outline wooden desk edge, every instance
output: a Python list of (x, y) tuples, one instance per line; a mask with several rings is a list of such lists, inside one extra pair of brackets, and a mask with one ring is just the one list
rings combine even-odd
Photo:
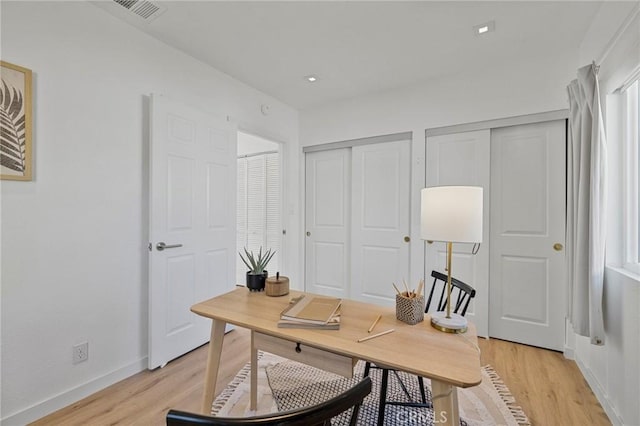
[[(284, 329), (273, 330), (273, 327), (265, 327), (250, 321), (246, 321), (231, 319), (225, 314), (218, 315), (216, 312), (212, 312), (211, 307), (206, 303), (213, 299), (209, 299), (191, 306), (190, 310), (197, 315), (217, 321), (231, 324), (271, 336), (282, 339), (300, 343), (333, 353), (350, 357), (356, 360), (360, 359), (371, 362), (389, 366), (391, 368), (403, 371), (408, 371), (405, 367), (382, 360), (370, 359), (363, 359), (361, 355), (348, 350), (343, 350), (333, 351), (329, 348), (325, 347), (318, 347), (317, 342), (304, 336), (283, 336)], [(442, 381), (461, 388), (466, 388), (476, 386), (482, 382), (482, 378), (480, 360), (480, 356), (478, 353), (477, 366), (477, 374), (462, 380), (452, 380), (449, 378), (436, 375), (430, 375), (429, 378)], [(239, 288), (235, 288), (226, 294), (243, 290)], [(305, 292), (292, 291), (292, 295), (300, 294)], [(471, 337), (476, 340), (477, 346), (477, 337), (474, 332)], [(427, 314), (424, 321), (428, 322), (430, 317)], [(475, 331), (474, 325), (471, 324), (470, 330)], [(475, 342), (469, 341), (470, 346)], [(379, 307), (388, 310), (388, 307)], [(363, 303), (357, 301), (350, 302)]]
[[(282, 335), (273, 334), (272, 330), (248, 326), (241, 322), (230, 321), (219, 318), (212, 318), (207, 316), (209, 319), (230, 324), (274, 337), (309, 346), (336, 354), (350, 357), (356, 360), (368, 361), (373, 363), (387, 366), (387, 367), (401, 371), (405, 371), (412, 374), (417, 374), (407, 370), (404, 366), (391, 364), (387, 361), (372, 359), (365, 359), (352, 352), (346, 351), (333, 351), (327, 348), (319, 348), (315, 342), (294, 336), (283, 337)], [(460, 381), (434, 375), (430, 375), (428, 378), (442, 381), (460, 388), (467, 388), (479, 385), (482, 381), (481, 366), (478, 364), (478, 376), (476, 380), (464, 381)]]

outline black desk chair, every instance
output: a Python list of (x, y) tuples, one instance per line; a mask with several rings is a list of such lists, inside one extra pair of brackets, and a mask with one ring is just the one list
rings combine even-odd
[(345, 392), (320, 404), (291, 411), (241, 418), (216, 417), (178, 411), (170, 410), (166, 417), (166, 426), (191, 426), (195, 425), (210, 426), (238, 426), (242, 425), (265, 426), (331, 426), (330, 419), (353, 407), (350, 425), (355, 426), (360, 406), (363, 400), (371, 392), (371, 380), (368, 376)]
[[(386, 406), (390, 405), (412, 407), (426, 407), (431, 408), (431, 403), (427, 402), (423, 377), (418, 377), (421, 401), (415, 402), (387, 401), (387, 388), (389, 384), (389, 371), (394, 374), (398, 383), (409, 400), (411, 401), (411, 395), (396, 370), (376, 366), (366, 361), (364, 373), (364, 377), (368, 376), (371, 368), (382, 370), (382, 375), (379, 404), (378, 421), (379, 426), (383, 426)], [(451, 299), (455, 301), (451, 308), (452, 312), (464, 316), (468, 308), (471, 299), (475, 297), (476, 291), (469, 285), (453, 277), (452, 278), (452, 288)], [(440, 297), (435, 310), (440, 311), (446, 310), (448, 301), (447, 296), (447, 275), (434, 270), (431, 275), (434, 279), (425, 307), (425, 313), (428, 313), (432, 300), (435, 301), (433, 297), (439, 281), (443, 283), (440, 293)]]

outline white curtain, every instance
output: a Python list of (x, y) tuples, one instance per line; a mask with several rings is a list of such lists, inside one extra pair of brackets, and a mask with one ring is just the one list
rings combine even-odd
[(567, 190), (567, 261), (569, 289), (569, 317), (574, 330), (577, 334), (589, 337), (592, 344), (604, 345), (604, 326), (602, 304), (605, 258), (605, 202), (606, 144), (603, 120), (601, 112), (598, 78), (598, 68), (594, 63), (577, 70), (577, 79), (571, 82), (568, 87), (570, 107), (568, 153)]

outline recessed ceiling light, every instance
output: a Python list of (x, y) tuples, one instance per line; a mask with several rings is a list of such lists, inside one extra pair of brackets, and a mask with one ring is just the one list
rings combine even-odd
[(490, 32), (494, 32), (495, 30), (495, 23), (494, 21), (490, 21), (473, 27), (473, 31), (475, 35), (483, 35)]
[(314, 75), (307, 75), (309, 76), (305, 76), (304, 79), (309, 82), (316, 82), (318, 79), (318, 77)]

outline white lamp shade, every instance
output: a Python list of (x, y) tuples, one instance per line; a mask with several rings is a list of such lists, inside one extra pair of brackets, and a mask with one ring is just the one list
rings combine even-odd
[(466, 243), (477, 243), (482, 242), (483, 226), (483, 188), (470, 186), (441, 186), (425, 188), (421, 191), (421, 238), (425, 240)]

